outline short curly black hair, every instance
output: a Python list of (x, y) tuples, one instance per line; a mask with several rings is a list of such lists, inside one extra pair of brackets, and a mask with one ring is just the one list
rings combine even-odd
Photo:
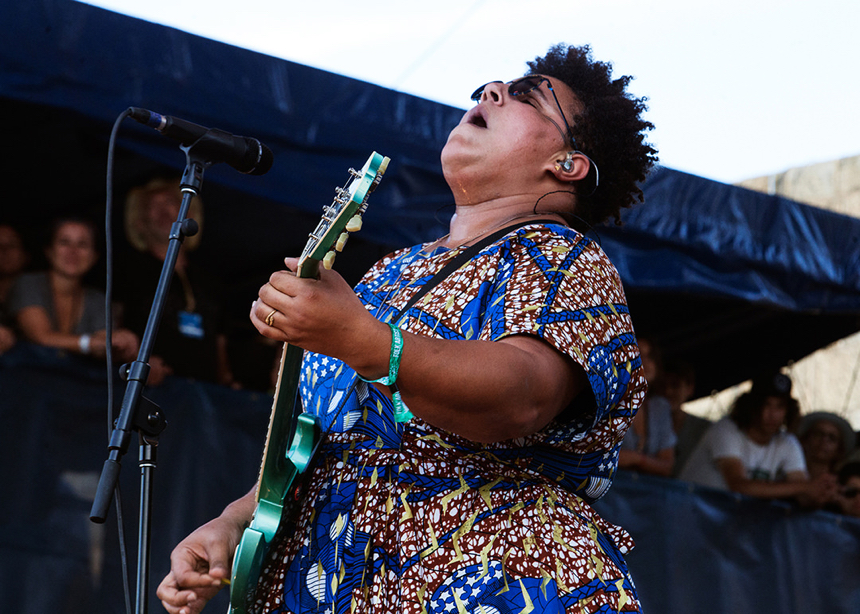
[(740, 430), (744, 431), (750, 428), (761, 418), (767, 399), (772, 396), (780, 398), (785, 402), (786, 412), (784, 424), (789, 430), (793, 430), (800, 416), (800, 406), (798, 401), (789, 395), (765, 394), (754, 391), (742, 393), (734, 402), (730, 410), (729, 416), (735, 423)]
[(572, 133), (578, 149), (590, 157), (599, 169), (599, 185), (595, 190), (593, 173), (581, 181), (582, 187), (577, 189), (576, 216), (589, 226), (601, 223), (612, 217), (619, 223), (620, 210), (644, 199), (640, 185), (657, 160), (656, 149), (645, 141), (645, 132), (655, 127), (640, 116), (647, 109), (645, 97), (637, 98), (625, 91), (633, 77), (627, 76), (611, 79), (612, 64), (592, 60), (590, 46), (569, 46), (559, 44), (550, 48), (546, 55), (527, 63), (530, 74), (541, 74), (562, 81), (572, 89), (582, 107), (571, 110)]

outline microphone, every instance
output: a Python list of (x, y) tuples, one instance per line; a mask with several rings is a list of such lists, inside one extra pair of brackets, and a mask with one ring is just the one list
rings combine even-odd
[(132, 118), (187, 146), (196, 144), (195, 151), (204, 155), (210, 163), (225, 162), (240, 172), (253, 175), (262, 175), (269, 171), (273, 162), (273, 154), (271, 150), (255, 138), (234, 135), (216, 128), (207, 128), (179, 118), (164, 116), (142, 108), (130, 107), (128, 112)]

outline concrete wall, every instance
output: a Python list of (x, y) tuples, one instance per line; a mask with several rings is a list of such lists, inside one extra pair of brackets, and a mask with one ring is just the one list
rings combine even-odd
[(860, 217), (860, 155), (788, 170), (780, 174), (754, 178), (743, 181), (737, 185), (761, 192), (783, 196), (793, 200), (855, 217)]
[[(860, 344), (860, 333), (856, 333), (812, 354), (792, 365), (786, 365), (786, 372), (794, 381), (794, 393), (800, 402), (804, 413), (819, 410), (833, 411), (847, 418), (856, 430), (860, 430)], [(860, 155), (788, 170), (780, 174), (748, 179), (737, 184), (747, 188), (780, 196), (854, 217), (860, 217)], [(687, 405), (690, 412), (716, 419), (725, 415), (733, 400), (750, 386), (748, 382)]]

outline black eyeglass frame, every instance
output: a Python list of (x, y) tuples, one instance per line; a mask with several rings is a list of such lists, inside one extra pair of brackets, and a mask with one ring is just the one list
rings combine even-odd
[[(567, 139), (574, 150), (577, 150), (576, 141), (572, 133), (572, 128), (567, 119), (550, 82), (549, 78), (533, 75), (519, 78), (508, 82), (508, 94), (513, 97), (522, 96), (527, 94), (539, 88), (542, 83), (546, 82), (560, 113), (567, 129)], [(475, 90), (470, 97), (474, 102), (480, 102), (481, 97), (486, 86), (492, 83), (505, 83), (502, 81), (499, 80), (486, 83)], [(531, 82), (531, 87), (524, 90), (518, 90), (517, 86), (524, 82)]]

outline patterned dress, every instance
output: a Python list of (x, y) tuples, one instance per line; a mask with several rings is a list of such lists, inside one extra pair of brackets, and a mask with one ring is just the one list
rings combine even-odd
[[(588, 504), (606, 493), (616, 468), (619, 444), (646, 391), (638, 351), (618, 274), (596, 243), (563, 226), (538, 224), (522, 227), (489, 246), (418, 301), (397, 323), (405, 331), (439, 338), (497, 340), (512, 334), (536, 335), (572, 358), (585, 370), (592, 389), (543, 430), (525, 438), (481, 445), (434, 427), (416, 417), (402, 424), (394, 421), (392, 403), (374, 387), (364, 384), (341, 361), (310, 353), (305, 358), (300, 390), (305, 410), (318, 416), (327, 434), (293, 535), (278, 535), (266, 561), (256, 603), (261, 611), (277, 613), (376, 614), (639, 612), (639, 602), (622, 554), (633, 546), (627, 532), (602, 520)], [(418, 246), (393, 253), (375, 265), (355, 289), (375, 317), (387, 322), (430, 277), (458, 252), (441, 248), (429, 253)]]

